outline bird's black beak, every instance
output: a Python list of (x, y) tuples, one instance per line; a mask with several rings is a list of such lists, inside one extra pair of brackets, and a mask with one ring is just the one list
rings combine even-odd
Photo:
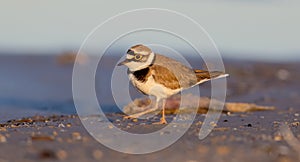
[(129, 62), (127, 59), (119, 63), (118, 64), (117, 66), (121, 66), (124, 65)]

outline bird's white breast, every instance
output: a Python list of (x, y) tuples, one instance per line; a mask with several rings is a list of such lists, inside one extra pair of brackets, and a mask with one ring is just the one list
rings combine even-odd
[(156, 82), (151, 74), (147, 81), (143, 82), (140, 81), (135, 78), (133, 74), (129, 74), (129, 78), (135, 87), (137, 88), (144, 93), (150, 95), (155, 96), (160, 99), (165, 98), (166, 98), (177, 93), (181, 91), (181, 89), (177, 89), (175, 90), (168, 88), (163, 85)]

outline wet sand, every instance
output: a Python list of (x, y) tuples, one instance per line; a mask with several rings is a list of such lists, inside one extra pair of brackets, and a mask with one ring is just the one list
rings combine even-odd
[[(191, 128), (176, 143), (161, 151), (143, 155), (132, 155), (121, 153), (111, 150), (100, 144), (85, 130), (77, 116), (72, 114), (71, 98), (69, 90), (71, 65), (63, 66), (56, 64), (54, 58), (50, 57), (45, 59), (46, 65), (37, 61), (29, 66), (43, 66), (37, 71), (30, 72), (24, 64), (22, 70), (15, 69), (9, 75), (10, 79), (19, 79), (15, 74), (23, 74), (20, 78), (25, 77), (24, 72), (32, 76), (31, 80), (24, 78), (25, 83), (32, 80), (37, 82), (36, 86), (44, 87), (49, 84), (50, 88), (60, 84), (56, 93), (55, 88), (39, 98), (41, 100), (34, 100), (39, 93), (46, 92), (42, 89), (34, 91), (32, 96), (27, 96), (16, 91), (6, 95), (3, 91), (0, 95), (2, 108), (1, 112), (0, 137), (0, 162), (19, 161), (117, 161), (168, 161), (184, 161), (188, 162), (205, 161), (276, 161), (283, 162), (288, 161), (295, 162), (299, 161), (299, 149), (291, 143), (297, 144), (293, 139), (300, 139), (299, 118), (300, 112), (300, 97), (299, 86), (300, 80), (299, 63), (265, 63), (253, 62), (225, 61), (226, 71), (231, 75), (228, 79), (228, 89), (227, 102), (245, 102), (265, 106), (273, 106), (277, 109), (270, 111), (258, 111), (227, 114), (223, 113), (215, 128), (209, 136), (203, 140), (198, 139), (199, 130), (205, 117), (205, 114), (198, 114)], [(162, 128), (162, 125), (153, 125), (152, 122), (159, 121), (158, 117), (147, 120), (123, 120), (122, 114), (107, 112), (107, 116), (114, 125), (130, 132), (141, 133), (146, 133)], [(39, 115), (31, 114), (12, 116), (10, 110), (18, 111), (18, 109), (32, 111)], [(61, 74), (48, 73), (47, 75), (41, 71), (53, 68)], [(66, 86), (66, 90), (61, 94), (57, 93), (60, 86)], [(15, 97), (17, 101), (6, 102), (9, 95)], [(209, 83), (201, 86), (204, 92), (209, 90)], [(187, 127), (184, 123), (175, 123), (176, 127), (181, 128)], [(55, 79), (51, 76), (60, 75), (66, 78)], [(171, 121), (175, 115), (168, 115), (167, 120)], [(19, 98), (24, 98), (23, 104), (19, 104)], [(3, 86), (9, 83), (3, 83), (5, 79), (1, 78)], [(188, 121), (188, 115), (182, 119)], [(37, 77), (36, 73), (44, 76)], [(11, 109), (8, 107), (16, 107)]]

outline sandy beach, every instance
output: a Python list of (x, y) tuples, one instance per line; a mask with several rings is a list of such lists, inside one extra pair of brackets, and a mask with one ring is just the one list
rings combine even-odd
[[(0, 101), (1, 108), (0, 119), (0, 162), (21, 161), (25, 162), (42, 161), (138, 161), (164, 161), (168, 162), (179, 161), (189, 162), (212, 161), (216, 162), (227, 161), (257, 161), (296, 162), (300, 160), (299, 154), (300, 128), (300, 99), (299, 84), (300, 80), (299, 63), (278, 63), (231, 60), (225, 60), (226, 72), (230, 74), (228, 80), (227, 102), (240, 103), (238, 102), (276, 107), (274, 110), (264, 111), (254, 111), (223, 113), (214, 130), (203, 140), (198, 139), (199, 129), (205, 117), (205, 113), (198, 113), (192, 125), (185, 134), (175, 143), (164, 150), (144, 155), (131, 155), (114, 151), (97, 142), (85, 129), (77, 116), (72, 100), (71, 82), (72, 72), (72, 64), (61, 65), (54, 56), (1, 56), (0, 63), (0, 72), (6, 76), (1, 78)], [(123, 119), (123, 113), (106, 111), (106, 115), (114, 125), (129, 132), (142, 133), (152, 132), (163, 127), (163, 125), (153, 125), (152, 122), (158, 121), (158, 117), (136, 121)], [(204, 90), (203, 96), (209, 94), (210, 86), (208, 82), (199, 88)], [(174, 123), (179, 129), (186, 127), (185, 123)], [(175, 114), (169, 114), (166, 119), (171, 121)]]

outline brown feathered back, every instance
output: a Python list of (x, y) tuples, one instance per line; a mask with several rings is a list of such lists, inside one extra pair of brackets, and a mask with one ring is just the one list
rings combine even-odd
[(155, 81), (172, 89), (176, 89), (181, 88), (185, 89), (203, 82), (213, 78), (215, 78), (225, 73), (216, 71), (210, 72), (202, 70), (194, 70), (175, 60), (164, 56), (159, 54), (156, 54), (155, 61), (154, 61), (152, 66), (148, 67), (151, 69), (153, 77)]
[(152, 66), (150, 67), (153, 72), (153, 76), (155, 81), (168, 87), (172, 89), (184, 88), (188, 88), (198, 83), (197, 78), (194, 71), (190, 68), (175, 60), (164, 56), (159, 54), (156, 54), (155, 59)]

